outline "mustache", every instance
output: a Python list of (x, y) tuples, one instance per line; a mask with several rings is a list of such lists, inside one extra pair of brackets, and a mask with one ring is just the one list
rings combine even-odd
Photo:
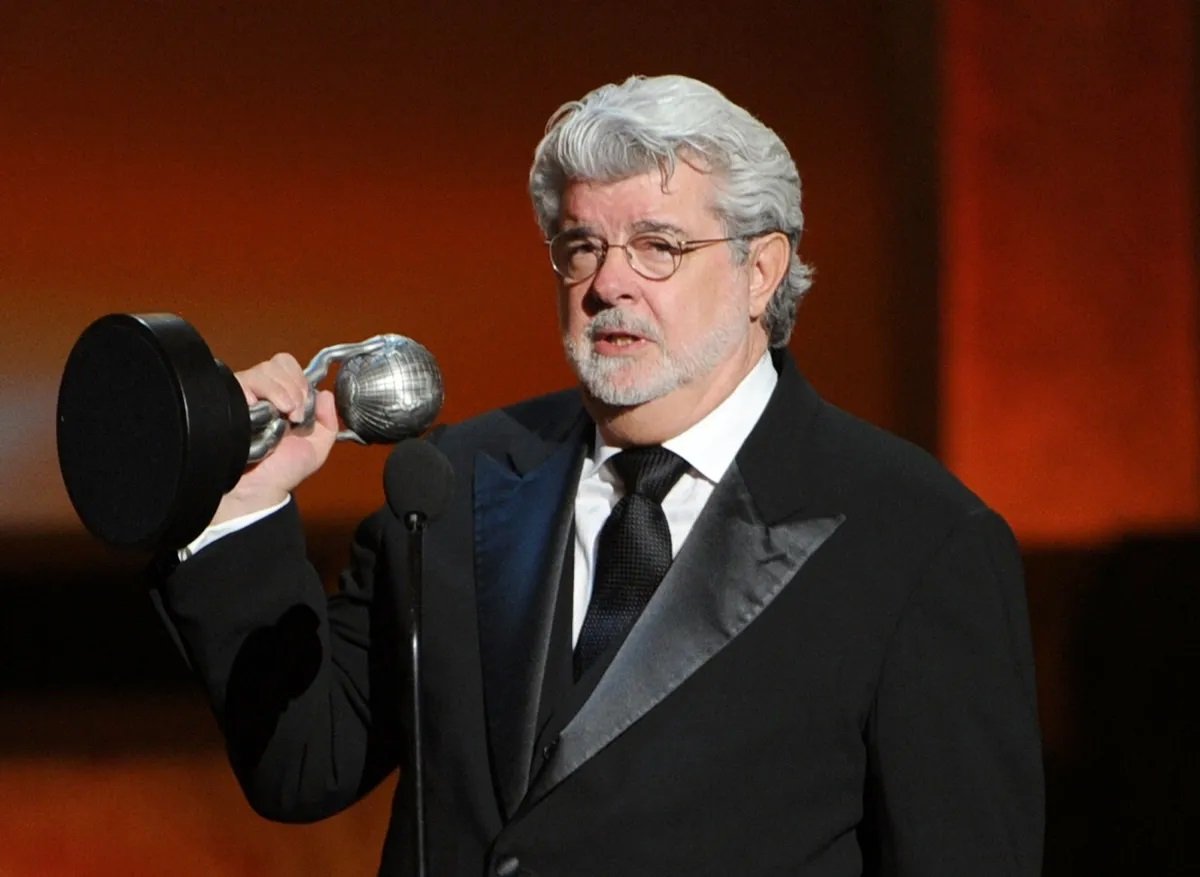
[(661, 343), (662, 338), (657, 326), (647, 318), (634, 315), (620, 309), (614, 308), (599, 313), (590, 321), (585, 330), (586, 338), (594, 343), (600, 333), (618, 331), (636, 335), (656, 343)]

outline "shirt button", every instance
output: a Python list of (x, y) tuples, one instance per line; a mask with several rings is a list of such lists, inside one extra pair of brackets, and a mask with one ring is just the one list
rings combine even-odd
[(514, 856), (507, 856), (499, 861), (495, 868), (495, 874), (499, 877), (512, 877), (517, 874), (520, 867), (520, 862), (518, 858)]
[(544, 761), (549, 761), (559, 744), (559, 738), (555, 737), (545, 744), (542, 749), (542, 757)]

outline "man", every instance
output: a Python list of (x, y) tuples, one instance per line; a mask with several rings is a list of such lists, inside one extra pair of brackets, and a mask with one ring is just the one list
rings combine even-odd
[[(1025, 875), (1040, 871), (1042, 788), (1030, 644), (1017, 549), (1004, 523), (924, 453), (823, 403), (796, 370), (785, 347), (809, 274), (795, 252), (802, 228), (797, 171), (778, 136), (709, 86), (679, 76), (606, 85), (556, 113), (535, 156), (530, 189), (556, 274), (563, 341), (581, 387), (484, 415), (433, 437), (457, 471), (452, 501), (427, 532), (423, 654), (429, 873), (437, 875)], [(384, 510), (363, 523), (340, 592), (327, 600), (309, 564), (290, 491), (323, 464), (337, 426), (329, 393), (320, 394), (312, 433), (290, 435), (226, 497), (209, 530), (160, 590), (164, 613), (211, 693), (236, 772), (253, 806), (272, 819), (315, 820), (353, 803), (402, 760), (408, 732), (399, 706), (406, 673), (394, 621), (407, 563), (403, 526)], [(238, 375), (248, 394), (298, 418), (308, 391), (295, 360), (283, 355)], [(407, 874), (412, 815), (403, 768), (381, 872)]]

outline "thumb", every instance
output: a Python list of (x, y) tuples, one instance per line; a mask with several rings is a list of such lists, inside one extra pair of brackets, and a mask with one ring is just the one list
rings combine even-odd
[(318, 391), (315, 407), (315, 417), (317, 424), (334, 435), (338, 432), (339, 427), (334, 394), (327, 390)]

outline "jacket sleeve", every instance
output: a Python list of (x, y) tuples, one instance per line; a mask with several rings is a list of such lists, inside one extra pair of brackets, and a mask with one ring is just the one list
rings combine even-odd
[(316, 570), (308, 563), (302, 527), (293, 501), (279, 511), (210, 545), (177, 567), (157, 588), (156, 603), (181, 649), (206, 688), (225, 739), (231, 764), (251, 806), (265, 817), (285, 821), (310, 821), (330, 815), (357, 801), (395, 768), (402, 746), (397, 707), (402, 686), (393, 588), (375, 594), (375, 582), (389, 578), (387, 553), (381, 549), (388, 516), (382, 512), (363, 522), (356, 533), (351, 564), (335, 594), (327, 598)]
[(964, 517), (929, 562), (899, 617), (882, 666), (867, 733), (869, 761), (868, 800), (879, 836), (868, 854), (881, 874), (897, 877), (970, 874), (974, 877), (1037, 875), (1041, 871), (1044, 811), (1043, 778), (1030, 633), (1021, 565), (1016, 543), (1004, 522), (988, 509), (979, 508)]

